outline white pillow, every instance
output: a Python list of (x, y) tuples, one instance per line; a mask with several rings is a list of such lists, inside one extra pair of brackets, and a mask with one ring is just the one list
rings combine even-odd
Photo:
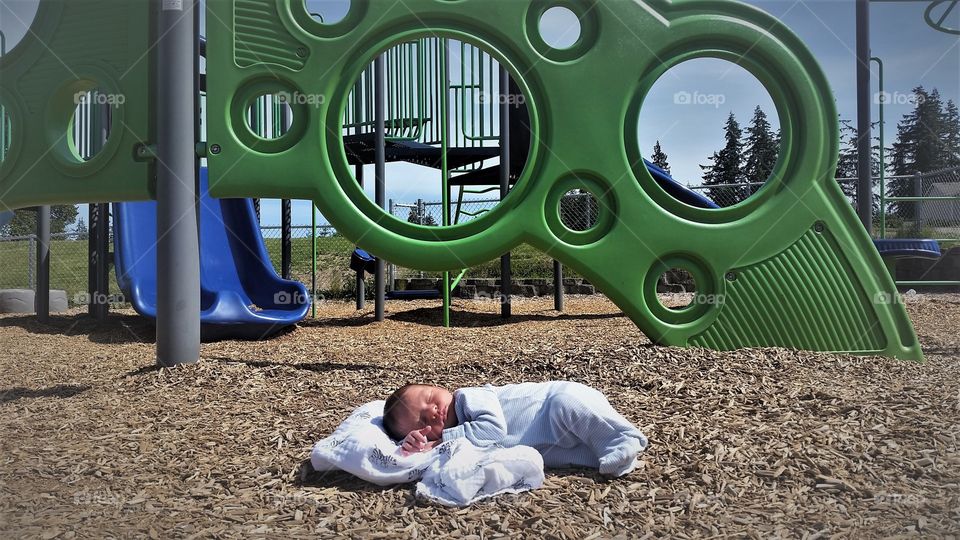
[[(383, 412), (385, 400), (378, 400), (363, 405), (354, 410), (349, 417), (340, 424), (333, 434), (316, 443), (311, 454), (311, 462), (314, 468), (319, 471), (340, 469), (377, 485), (388, 485), (415, 481), (420, 479), (428, 465), (436, 456), (434, 452), (428, 452), (403, 455), (399, 442), (392, 440), (383, 428)], [(448, 442), (435, 448), (440, 451)]]

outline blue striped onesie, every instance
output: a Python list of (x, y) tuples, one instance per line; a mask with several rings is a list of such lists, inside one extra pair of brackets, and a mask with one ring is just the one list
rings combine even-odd
[(634, 470), (637, 454), (645, 449), (648, 443), (646, 436), (614, 410), (603, 394), (593, 388), (574, 382), (553, 381), (547, 382), (464, 388), (454, 391), (454, 405), (459, 425), (443, 430), (442, 441), (465, 437), (477, 446), (487, 446), (498, 443), (506, 447), (518, 445), (530, 446), (541, 452), (546, 467), (584, 466), (599, 469), (602, 474), (620, 476)]

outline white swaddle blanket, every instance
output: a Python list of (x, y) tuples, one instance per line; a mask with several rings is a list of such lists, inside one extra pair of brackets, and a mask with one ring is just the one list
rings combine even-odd
[(501, 447), (477, 447), (465, 438), (445, 442), (428, 452), (404, 455), (399, 445), (388, 436), (383, 428), (382, 420), (384, 400), (368, 403), (358, 408), (329, 436), (316, 443), (311, 454), (311, 465), (319, 471), (340, 469), (379, 486), (418, 481), (416, 495), (447, 506), (464, 506), (485, 498), (504, 493), (516, 493), (540, 487), (544, 480), (543, 460), (539, 452), (529, 446)]

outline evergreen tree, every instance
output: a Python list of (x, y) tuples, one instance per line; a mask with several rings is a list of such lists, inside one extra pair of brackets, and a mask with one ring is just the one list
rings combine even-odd
[(74, 228), (74, 232), (81, 235), (84, 235), (88, 233), (88, 228), (84, 220), (81, 216), (77, 221), (77, 222)]
[[(724, 148), (710, 157), (711, 165), (699, 165), (704, 172), (703, 181), (704, 186), (712, 186), (743, 183), (743, 152), (742, 131), (732, 111), (725, 123), (725, 137), (726, 143)], [(707, 189), (707, 196), (723, 207), (731, 206), (744, 200), (749, 196), (749, 190), (744, 187), (725, 186)]]
[[(836, 175), (838, 181), (843, 178), (844, 182), (839, 182), (842, 190), (852, 204), (856, 205), (857, 187), (857, 180), (859, 176), (859, 162), (858, 131), (851, 121), (840, 118), (840, 149)], [(880, 170), (879, 137), (874, 137), (875, 144), (871, 148), (871, 173), (874, 178), (879, 177)], [(879, 213), (879, 194), (874, 196), (874, 210)], [(880, 126), (878, 121), (871, 126), (876, 130)]]
[[(745, 181), (751, 183), (761, 184), (766, 182), (772, 172), (779, 155), (779, 145), (778, 136), (774, 135), (766, 115), (761, 108), (757, 105), (750, 125), (747, 129), (747, 137), (745, 143), (743, 172)], [(752, 194), (760, 189), (760, 185), (748, 187), (748, 193)]]
[(944, 162), (947, 167), (960, 167), (960, 113), (956, 103), (952, 100), (948, 100), (945, 107), (942, 123), (944, 134), (943, 142), (944, 146)]
[(436, 226), (437, 224), (433, 216), (424, 209), (423, 215), (421, 216), (419, 207), (414, 205), (410, 210), (407, 220), (410, 223), (418, 224), (426, 226)]
[(651, 162), (659, 167), (668, 173), (670, 173), (670, 166), (668, 162), (668, 157), (662, 150), (659, 139), (655, 144), (651, 158)]
[[(37, 221), (37, 214), (33, 209), (17, 210), (13, 218), (8, 227), (8, 234), (15, 236), (24, 236), (36, 233)], [(51, 225), (50, 229), (52, 234), (56, 234), (65, 232), (67, 226), (77, 220), (78, 212), (76, 205), (59, 205), (51, 207)]]
[[(891, 196), (915, 196), (922, 195), (923, 187), (917, 184), (912, 176), (949, 167), (952, 162), (950, 147), (951, 128), (949, 124), (950, 112), (946, 112), (938, 91), (927, 92), (923, 87), (918, 87), (913, 90), (916, 99), (915, 108), (898, 123), (897, 137), (891, 148), (891, 171), (894, 175), (908, 178), (890, 178), (886, 192)], [(906, 219), (913, 218), (917, 206), (914, 202), (892, 205), (897, 215)]]

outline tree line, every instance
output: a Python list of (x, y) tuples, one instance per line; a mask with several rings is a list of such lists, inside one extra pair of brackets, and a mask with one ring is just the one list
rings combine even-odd
[[(709, 164), (699, 166), (703, 171), (703, 185), (708, 186), (705, 195), (723, 206), (728, 206), (741, 202), (757, 191), (770, 175), (779, 155), (780, 133), (773, 130), (766, 113), (757, 105), (746, 132), (742, 129), (734, 113), (730, 113), (724, 125), (725, 146), (708, 157)], [(668, 157), (657, 140), (651, 158), (651, 162), (669, 172)]]
[[(960, 166), (960, 115), (957, 104), (952, 100), (944, 101), (937, 89), (929, 91), (919, 86), (913, 89), (914, 109), (898, 122), (895, 140), (885, 148), (887, 181), (886, 192), (889, 196), (918, 196), (913, 178), (901, 178)], [(706, 195), (724, 207), (741, 202), (757, 191), (770, 175), (779, 155), (781, 133), (773, 131), (764, 111), (758, 105), (745, 135), (732, 111), (724, 124), (724, 147), (708, 157), (708, 163), (700, 166), (703, 171), (703, 185), (708, 187)], [(848, 179), (839, 183), (843, 191), (853, 201), (856, 196), (856, 182), (848, 180), (858, 178), (858, 132), (851, 121), (840, 118), (841, 144), (836, 174), (836, 180)], [(651, 158), (652, 162), (669, 172), (668, 157), (657, 140)], [(872, 175), (878, 178), (880, 171), (880, 141), (876, 135), (872, 145)], [(916, 204), (890, 205), (888, 212), (907, 218), (912, 217)], [(872, 131), (877, 135), (879, 126), (877, 121)], [(879, 211), (877, 200), (874, 208)]]

